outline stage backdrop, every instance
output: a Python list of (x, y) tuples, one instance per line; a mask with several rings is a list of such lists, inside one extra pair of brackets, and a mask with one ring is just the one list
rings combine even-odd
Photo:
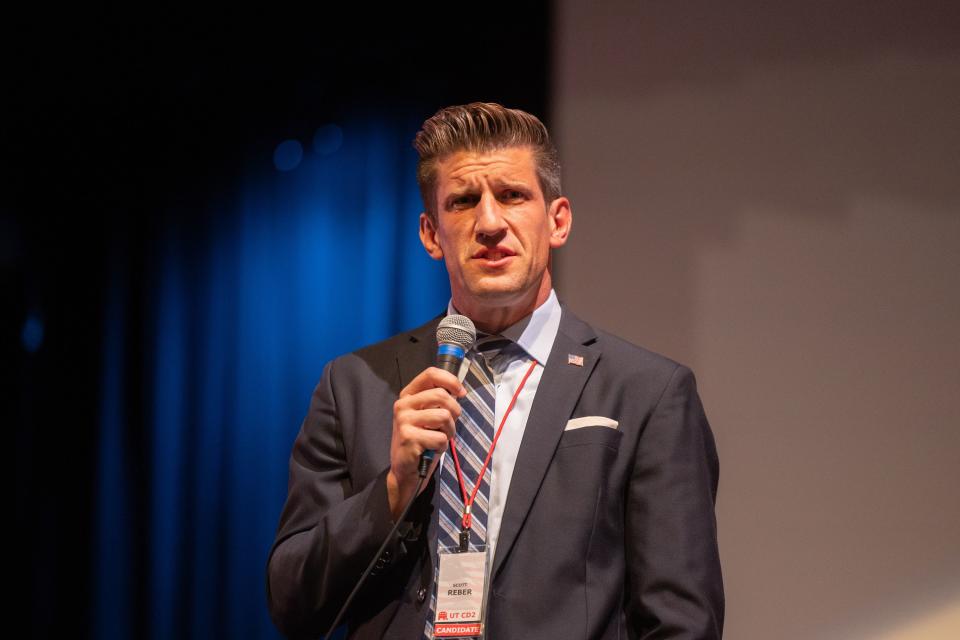
[(425, 255), (417, 236), (420, 202), (415, 180), (414, 124), (367, 121), (320, 127), (253, 160), (244, 180), (203, 202), (183, 201), (157, 227), (161, 234), (148, 259), (134, 255), (119, 241), (113, 259), (105, 334), (95, 562), (95, 638), (278, 638), (267, 613), (264, 569), (286, 492), (288, 454), (326, 360), (421, 323), (444, 310), (449, 294), (445, 271)]
[(943, 640), (960, 638), (960, 433), (956, 400), (960, 391), (960, 126), (960, 11), (957, 4), (932, 0), (811, 0), (803, 3), (737, 2), (608, 2), (601, 11), (586, 3), (564, 0), (558, 4), (553, 120), (565, 163), (564, 186), (573, 201), (574, 221), (571, 243), (560, 253), (559, 291), (575, 309), (597, 324), (693, 366), (721, 456), (717, 520), (727, 599), (726, 637), (741, 640)]

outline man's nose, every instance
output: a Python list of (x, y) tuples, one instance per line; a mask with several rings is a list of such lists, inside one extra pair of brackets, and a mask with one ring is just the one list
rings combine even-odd
[(501, 203), (490, 193), (486, 193), (481, 198), (476, 209), (477, 214), (476, 229), (478, 236), (492, 237), (496, 238), (502, 234), (506, 228), (506, 224), (503, 214)]

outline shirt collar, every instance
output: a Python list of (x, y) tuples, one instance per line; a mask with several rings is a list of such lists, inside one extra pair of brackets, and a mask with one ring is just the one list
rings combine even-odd
[[(552, 288), (548, 299), (530, 314), (502, 331), (500, 335), (513, 341), (522, 348), (541, 365), (545, 365), (558, 332), (562, 310), (554, 290)], [(448, 303), (447, 315), (457, 313), (451, 299)]]

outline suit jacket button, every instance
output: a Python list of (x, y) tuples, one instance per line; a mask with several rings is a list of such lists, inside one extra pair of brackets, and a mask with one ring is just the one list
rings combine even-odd
[(420, 603), (424, 602), (426, 598), (427, 592), (427, 591), (425, 587), (420, 587), (417, 593), (417, 598)]

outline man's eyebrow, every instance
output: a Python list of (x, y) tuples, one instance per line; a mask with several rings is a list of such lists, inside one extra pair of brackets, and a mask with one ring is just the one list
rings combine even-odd
[(476, 196), (477, 190), (467, 187), (452, 190), (445, 195), (441, 203), (441, 207), (445, 210), (451, 208), (458, 199), (465, 197)]
[(476, 194), (479, 190), (465, 184), (465, 186), (453, 189), (448, 192), (445, 198), (448, 202), (451, 199), (463, 196)]
[[(528, 190), (532, 189), (532, 185), (523, 179), (517, 178), (495, 178), (490, 180), (495, 188), (511, 188), (521, 190)], [(470, 195), (474, 195), (481, 190), (476, 184), (463, 182), (458, 180), (459, 184), (450, 189), (445, 197), (445, 201), (458, 197)]]
[(504, 178), (500, 179), (496, 179), (492, 181), (497, 187), (508, 187), (520, 189), (530, 189), (531, 185), (526, 180), (518, 178)]

